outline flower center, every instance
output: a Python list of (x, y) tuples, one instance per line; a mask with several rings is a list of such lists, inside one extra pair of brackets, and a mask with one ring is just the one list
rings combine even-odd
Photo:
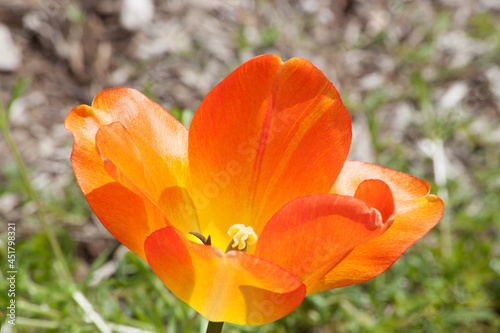
[[(229, 228), (228, 234), (233, 238), (230, 243), (226, 249), (225, 253), (230, 251), (235, 250), (246, 252), (247, 248), (247, 244), (251, 245), (255, 244), (258, 238), (252, 227), (247, 227), (242, 224), (235, 224)], [(196, 237), (205, 245), (211, 246), (211, 237), (210, 235), (206, 238), (201, 234), (197, 232), (188, 232)]]
[(234, 238), (228, 248), (229, 251), (231, 246), (234, 249), (242, 250), (246, 249), (247, 245), (251, 245), (256, 243), (258, 237), (257, 236), (252, 227), (248, 227), (241, 224), (235, 224), (229, 228), (228, 235)]

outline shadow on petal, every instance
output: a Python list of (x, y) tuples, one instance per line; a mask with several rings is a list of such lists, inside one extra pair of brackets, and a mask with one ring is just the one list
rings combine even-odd
[(172, 186), (174, 187), (169, 187), (163, 190), (158, 200), (159, 206), (164, 213), (170, 224), (185, 233), (192, 232), (201, 232), (199, 226), (197, 210), (189, 193), (185, 188), (178, 186)]
[(144, 260), (146, 259), (144, 251), (144, 242), (149, 235), (154, 231), (168, 225), (160, 210), (143, 198), (117, 182), (113, 182), (95, 189), (86, 196), (87, 201), (100, 221), (115, 238)]

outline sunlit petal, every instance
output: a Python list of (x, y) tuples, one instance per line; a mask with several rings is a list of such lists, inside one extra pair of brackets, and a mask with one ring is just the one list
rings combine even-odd
[(191, 125), (189, 135), (189, 159), (194, 191), (194, 201), (199, 212), (201, 228), (212, 234), (216, 245), (221, 247), (229, 241), (227, 230), (233, 224), (250, 225), (259, 234), (267, 221), (284, 205), (297, 197), (328, 192), (340, 171), (349, 149), (351, 137), (350, 118), (341, 101), (339, 94), (331, 83), (319, 70), (306, 60), (295, 58), (283, 63), (279, 57), (270, 55), (255, 58), (244, 64), (233, 72), (208, 94), (197, 111)]
[(178, 230), (168, 227), (157, 231), (147, 238), (145, 245), (147, 260), (153, 270), (171, 291), (182, 300), (187, 303), (209, 320), (214, 321), (227, 321), (238, 324), (249, 325), (264, 324), (279, 319), (293, 310), (301, 303), (305, 293), (305, 286), (295, 276), (278, 266), (260, 258), (238, 251), (231, 251), (224, 255), (220, 249), (212, 246), (196, 244), (188, 240)]
[(323, 194), (298, 198), (283, 207), (267, 224), (258, 240), (255, 255), (264, 258), (277, 264), (291, 272), (306, 284), (308, 292), (322, 277), (336, 265), (355, 247), (380, 235), (384, 229), (382, 216), (379, 212), (362, 201), (352, 197), (330, 194)]
[(313, 292), (346, 286), (366, 281), (382, 273), (389, 267), (412, 245), (437, 224), (443, 213), (443, 203), (441, 199), (433, 195), (428, 194), (429, 186), (426, 182), (410, 175), (368, 163), (360, 162), (346, 162), (344, 167), (333, 189), (337, 193), (348, 194), (355, 193), (357, 186), (366, 179), (379, 179), (388, 184), (394, 197), (396, 210), (394, 221), (388, 230), (380, 236), (355, 248), (349, 255), (325, 276), (322, 282), (315, 287)]
[[(99, 130), (112, 123), (110, 129), (119, 124), (124, 128), (128, 136), (126, 139), (134, 142), (134, 146), (119, 158), (123, 160), (128, 158), (136, 159), (138, 151), (142, 156), (153, 151), (166, 161), (160, 167), (178, 170), (173, 184), (164, 183), (162, 193), (173, 192), (171, 188), (186, 186), (189, 181), (187, 169), (187, 129), (158, 105), (136, 90), (125, 88), (103, 90), (95, 98), (91, 106), (82, 105), (72, 109), (65, 122), (65, 127), (75, 135), (71, 160), (78, 183), (93, 210), (106, 228), (119, 240), (144, 259), (143, 242), (152, 231), (165, 226), (166, 221), (158, 206), (166, 210), (165, 205), (148, 202), (129, 184), (120, 182), (109, 173), (109, 166), (114, 165), (109, 158), (104, 158), (96, 151), (96, 136)], [(122, 136), (109, 143), (124, 142)], [(172, 202), (160, 196), (158, 202)], [(136, 211), (130, 212), (136, 206)], [(152, 160), (148, 158), (150, 165)]]

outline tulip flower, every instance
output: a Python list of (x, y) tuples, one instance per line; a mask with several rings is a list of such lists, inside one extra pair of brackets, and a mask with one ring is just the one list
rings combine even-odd
[(73, 108), (64, 125), (74, 134), (72, 164), (79, 185), (95, 214), (112, 235), (151, 266), (152, 270), (177, 297), (191, 306), (211, 322), (228, 322), (246, 325), (266, 324), (285, 316), (298, 306), (306, 295), (367, 281), (385, 271), (413, 244), (437, 224), (443, 213), (443, 201), (429, 193), (430, 187), (427, 182), (407, 174), (365, 162), (346, 161), (351, 141), (351, 120), (336, 89), (324, 75), (308, 61), (296, 57), (283, 63), (278, 56), (264, 55), (244, 63), (214, 88), (201, 103), (192, 120), (189, 131), (163, 108), (136, 90), (123, 88), (105, 90), (97, 94), (91, 106), (83, 105)]

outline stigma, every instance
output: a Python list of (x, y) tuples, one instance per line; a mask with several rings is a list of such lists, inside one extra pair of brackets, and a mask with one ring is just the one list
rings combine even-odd
[(230, 245), (233, 249), (243, 250), (246, 249), (247, 245), (251, 245), (256, 243), (258, 237), (257, 236), (252, 227), (247, 227), (242, 224), (235, 224), (229, 228), (228, 235), (234, 238), (233, 239)]

